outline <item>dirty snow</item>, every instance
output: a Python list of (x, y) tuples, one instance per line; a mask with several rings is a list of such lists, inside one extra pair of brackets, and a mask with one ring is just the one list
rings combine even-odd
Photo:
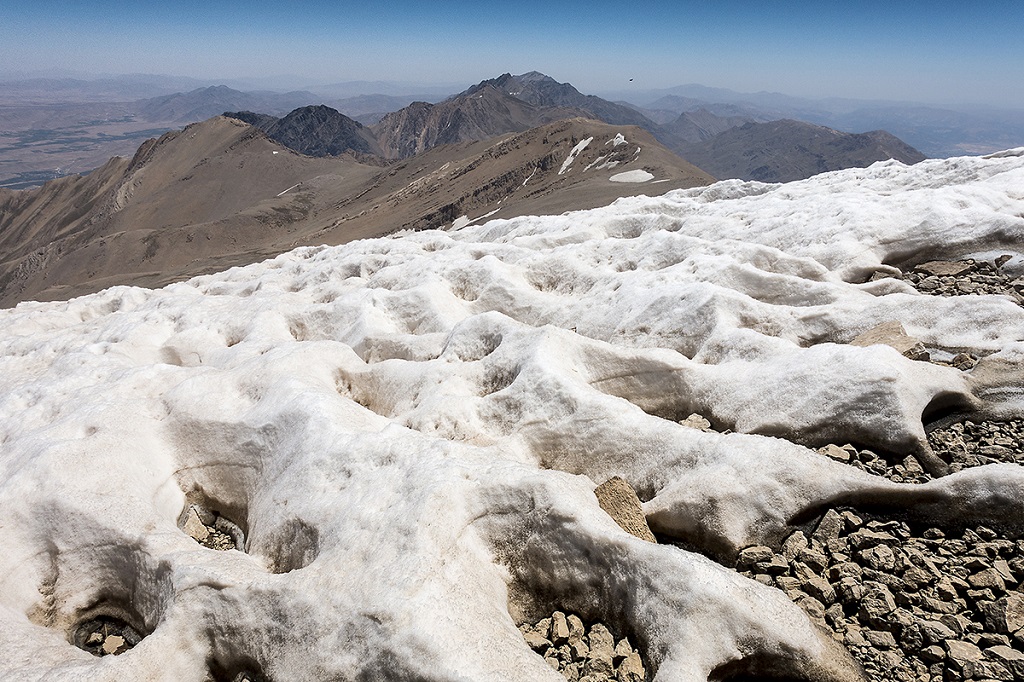
[[(839, 497), (855, 508), (887, 501), (938, 526), (965, 518), (1012, 525), (1024, 523), (1024, 473), (1015, 465), (987, 465), (916, 486), (893, 483), (818, 455), (807, 446), (852, 441), (894, 452), (913, 452), (925, 443), (921, 414), (937, 401), (956, 399), (987, 414), (1024, 417), (1024, 308), (1000, 296), (930, 297), (895, 279), (866, 281), (891, 265), (995, 252), (1015, 255), (1005, 267), (1024, 273), (1024, 149), (995, 157), (882, 163), (781, 185), (729, 181), (568, 215), (497, 220), (448, 232), (422, 231), (330, 248), (301, 248), (268, 261), (156, 290), (119, 287), (67, 302), (26, 304), (0, 312), (0, 616), (0, 680), (194, 680), (243, 670), (274, 680), (562, 680), (524, 641), (515, 623), (558, 609), (582, 613), (636, 636), (658, 681), (704, 682), (722, 663), (755, 656), (789, 679), (859, 680), (851, 659), (783, 595), (720, 566), (740, 548), (784, 537), (792, 521)], [(600, 509), (592, 489), (614, 474), (633, 483), (655, 530), (694, 549), (647, 543), (625, 533)], [(970, 373), (905, 358), (889, 347), (848, 345), (857, 334), (887, 320), (897, 320), (931, 349), (983, 356)], [(98, 659), (68, 643), (78, 624), (100, 613), (128, 619), (147, 637), (128, 653)], [(178, 527), (188, 502), (199, 500), (245, 530), (245, 551), (218, 552), (198, 545)], [(727, 433), (695, 430), (674, 421), (696, 411)]]

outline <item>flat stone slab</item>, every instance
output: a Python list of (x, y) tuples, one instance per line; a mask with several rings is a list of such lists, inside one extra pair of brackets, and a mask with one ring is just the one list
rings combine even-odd
[(620, 477), (613, 477), (595, 489), (595, 493), (602, 509), (608, 513), (622, 529), (639, 538), (656, 544), (656, 540), (649, 527), (639, 499), (635, 491), (630, 484)]

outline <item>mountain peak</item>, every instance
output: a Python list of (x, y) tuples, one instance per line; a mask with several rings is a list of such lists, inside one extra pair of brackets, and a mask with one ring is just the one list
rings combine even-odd
[(521, 82), (540, 82), (544, 81), (557, 82), (551, 77), (537, 71), (529, 71), (529, 72), (516, 76), (515, 79)]

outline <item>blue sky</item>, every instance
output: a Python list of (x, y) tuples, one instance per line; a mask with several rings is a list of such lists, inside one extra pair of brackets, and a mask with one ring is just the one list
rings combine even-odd
[(768, 90), (813, 97), (834, 96), (1024, 106), (1024, 1), (935, 2), (771, 2), (684, 1), (670, 2), (550, 1), (488, 2), (411, 2), (396, 0), (386, 3), (224, 1), (52, 1), (0, 0), (0, 71), (68, 70), (98, 73), (162, 73), (207, 79), (295, 75), (297, 86), (355, 80), (383, 80), (467, 85), (509, 71), (539, 70), (588, 92), (697, 83), (743, 91)]

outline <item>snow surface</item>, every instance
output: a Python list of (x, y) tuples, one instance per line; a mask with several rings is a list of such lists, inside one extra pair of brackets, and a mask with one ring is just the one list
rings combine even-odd
[(563, 163), (558, 173), (560, 176), (567, 171), (580, 153), (593, 141), (593, 137), (589, 137), (582, 140), (571, 149), (569, 154)]
[[(804, 446), (851, 441), (896, 452), (918, 452), (925, 442), (921, 413), (937, 402), (961, 401), (991, 415), (1024, 416), (1024, 308), (1000, 296), (929, 297), (896, 280), (865, 281), (897, 264), (986, 253), (1013, 253), (1009, 268), (1024, 269), (1024, 149), (994, 157), (883, 163), (778, 186), (732, 181), (560, 216), (528, 217), (290, 252), (269, 261), (155, 290), (120, 287), (67, 302), (26, 304), (0, 312), (0, 575), (0, 679), (203, 681), (212, 660), (225, 670), (252, 663), (274, 680), (363, 679), (553, 681), (563, 679), (527, 647), (515, 624), (561, 608), (604, 622), (640, 643), (658, 680), (703, 681), (723, 663), (755, 655), (802, 680), (860, 680), (851, 659), (784, 596), (698, 554), (626, 535), (598, 506), (592, 489), (615, 474), (633, 483), (654, 529), (726, 562), (742, 546), (779, 541), (795, 519), (839, 498), (847, 505), (888, 504), (941, 525), (952, 517), (1020, 527), (1024, 520), (1024, 472), (1015, 465), (988, 465), (915, 486), (891, 483), (817, 454)], [(848, 346), (857, 333), (894, 319), (933, 350), (984, 356), (972, 373), (908, 359), (886, 346)], [(98, 659), (67, 643), (75, 625), (97, 613), (120, 615), (150, 635), (127, 654)], [(177, 526), (188, 499), (214, 508), (244, 528), (247, 552), (203, 549)], [(702, 432), (676, 423), (695, 411), (730, 433)]]
[(647, 182), (653, 179), (654, 175), (647, 171), (640, 169), (622, 172), (610, 176), (609, 180), (613, 182), (628, 183), (642, 183)]

